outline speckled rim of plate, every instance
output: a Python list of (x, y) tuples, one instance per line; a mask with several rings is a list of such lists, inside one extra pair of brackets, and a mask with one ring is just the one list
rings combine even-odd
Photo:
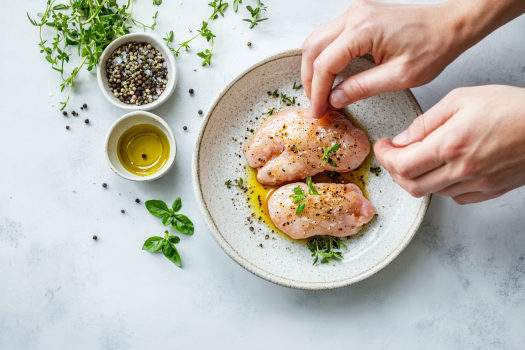
[[(285, 287), (306, 290), (327, 290), (345, 287), (353, 284), (372, 276), (380, 271), (393, 261), (407, 246), (419, 228), (429, 207), (432, 195), (428, 195), (424, 197), (420, 208), (412, 225), (403, 240), (381, 263), (376, 265), (372, 268), (354, 277), (331, 282), (317, 282), (315, 283), (298, 281), (281, 277), (267, 271), (255, 265), (238, 254), (223, 236), (214, 222), (204, 200), (200, 182), (198, 160), (203, 136), (210, 118), (216, 107), (224, 96), (235, 83), (253, 70), (272, 61), (295, 56), (302, 56), (302, 49), (292, 49), (277, 53), (266, 58), (249, 67), (228, 83), (215, 99), (208, 110), (201, 125), (193, 154), (192, 167), (192, 181), (195, 195), (199, 209), (204, 220), (213, 237), (226, 254), (241, 266), (253, 274), (266, 280)], [(405, 92), (416, 109), (418, 115), (423, 113), (421, 108), (418, 102), (410, 90), (406, 88)], [(369, 54), (362, 57), (374, 63), (373, 57)]]

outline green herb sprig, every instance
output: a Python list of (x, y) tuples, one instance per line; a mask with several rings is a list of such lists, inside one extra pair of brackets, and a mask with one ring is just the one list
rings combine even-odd
[(285, 94), (283, 93), (281, 94), (281, 98), (280, 102), (282, 102), (280, 103), (287, 102), (291, 104), (295, 104), (295, 96), (294, 96), (291, 98)]
[(334, 154), (340, 147), (340, 145), (337, 141), (333, 146), (329, 147), (324, 147), (322, 148), (324, 153), (321, 160), (325, 160), (323, 164), (328, 164), (334, 167), (338, 167), (337, 163), (332, 159), (331, 158)]
[(189, 218), (182, 214), (178, 214), (182, 206), (181, 200), (179, 196), (173, 203), (172, 208), (168, 208), (168, 207), (163, 201), (159, 200), (150, 200), (145, 202), (145, 205), (148, 211), (153, 215), (157, 217), (162, 218), (162, 223), (166, 226), (170, 225), (176, 230), (182, 233), (192, 235), (194, 232), (194, 226), (192, 222)]
[(370, 172), (376, 175), (377, 177), (380, 174), (382, 169), (379, 167), (370, 167)]
[(252, 17), (251, 19), (244, 19), (242, 20), (250, 23), (250, 29), (252, 29), (260, 23), (260, 22), (268, 20), (268, 18), (258, 19), (259, 16), (261, 11), (266, 11), (266, 6), (258, 0), (257, 1), (257, 3), (258, 7), (254, 9), (250, 6), (246, 6), (246, 8), (250, 13)]
[(306, 180), (307, 185), (309, 189), (309, 190), (308, 194), (305, 194), (302, 188), (303, 187), (298, 186), (293, 189), (293, 193), (289, 197), (293, 198), (294, 203), (300, 203), (297, 208), (296, 211), (296, 215), (299, 216), (301, 215), (305, 208), (306, 204), (307, 197), (310, 195), (315, 195), (319, 196), (321, 195), (313, 185), (312, 182), (311, 177), (307, 177)]
[(303, 86), (302, 84), (298, 85), (296, 85), (295, 81), (292, 88), (295, 90), (297, 90), (303, 87)]
[(190, 48), (189, 43), (195, 39), (200, 36), (206, 38), (207, 42), (211, 42), (211, 50), (207, 49), (204, 51), (196, 54), (203, 59), (202, 66), (211, 65), (211, 59), (214, 47), (215, 37), (212, 31), (213, 27), (213, 21), (219, 17), (220, 14), (224, 18), (224, 11), (228, 8), (228, 3), (223, 3), (222, 0), (214, 0), (207, 5), (213, 7), (213, 13), (207, 20), (202, 22), (201, 30), (198, 30), (199, 33), (188, 40), (179, 45), (176, 50), (172, 49), (171, 50), (177, 58), (182, 48), (184, 48), (187, 52)]
[(316, 264), (320, 255), (322, 258), (321, 263), (325, 263), (330, 262), (334, 267), (335, 265), (331, 259), (333, 258), (340, 259), (344, 259), (342, 253), (334, 251), (334, 249), (340, 250), (342, 245), (345, 248), (347, 248), (346, 244), (339, 239), (341, 238), (329, 236), (317, 236), (310, 240), (307, 244), (308, 249), (313, 252), (312, 257), (315, 257), (313, 264), (314, 265)]
[(161, 5), (162, 4), (162, 0), (153, 0), (153, 4), (156, 5)]
[(157, 252), (161, 250), (166, 258), (167, 258), (172, 262), (179, 267), (181, 267), (181, 258), (174, 244), (180, 243), (180, 237), (173, 235), (169, 235), (169, 231), (165, 231), (165, 237), (154, 236), (147, 239), (143, 245), (142, 250), (153, 252)]
[(274, 108), (269, 108), (268, 112), (266, 114), (268, 115), (266, 116), (270, 116), (274, 114)]
[[(27, 14), (30, 23), (39, 28), (41, 53), (45, 53), (45, 58), (51, 65), (52, 69), (60, 73), (63, 81), (61, 85), (61, 93), (69, 85), (67, 97), (65, 102), (60, 102), (63, 110), (69, 101), (71, 92), (78, 74), (86, 64), (89, 72), (99, 63), (101, 54), (106, 47), (115, 39), (129, 33), (131, 28), (130, 23), (143, 26), (144, 30), (148, 28), (155, 29), (158, 12), (153, 16), (153, 24), (148, 26), (131, 17), (133, 9), (133, 0), (128, 0), (127, 4), (119, 7), (116, 0), (71, 0), (69, 5), (59, 4), (55, 5), (55, 0), (48, 0), (46, 9), (44, 13), (39, 13), (40, 22), (35, 21)], [(69, 77), (65, 77), (64, 65), (68, 63), (71, 55), (66, 52), (69, 45), (77, 48), (77, 55), (83, 58), (81, 64), (73, 69)], [(51, 42), (44, 39), (43, 29), (44, 25), (54, 29), (54, 35)], [(59, 11), (71, 9), (71, 13), (67, 14)]]
[(234, 0), (233, 5), (234, 12), (237, 12), (238, 10), (238, 5), (241, 4), (242, 4), (242, 0)]

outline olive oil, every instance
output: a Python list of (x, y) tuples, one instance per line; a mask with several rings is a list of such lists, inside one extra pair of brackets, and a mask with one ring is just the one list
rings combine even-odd
[[(304, 243), (309, 240), (296, 240), (291, 238), (275, 226), (272, 221), (269, 212), (267, 202), (271, 195), (281, 186), (262, 185), (257, 179), (257, 170), (245, 164), (246, 181), (248, 201), (251, 208), (256, 218), (263, 222), (273, 231), (285, 239), (299, 243)], [(371, 150), (369, 154), (361, 165), (353, 171), (344, 173), (334, 173), (327, 171), (318, 174), (312, 177), (312, 183), (339, 183), (343, 184), (352, 183), (358, 186), (362, 191), (365, 198), (370, 199), (366, 188), (366, 184), (371, 174), (369, 170), (373, 160), (373, 151)], [(356, 127), (358, 127), (366, 133), (366, 130), (354, 120), (351, 116), (345, 115)], [(304, 182), (304, 180), (299, 180), (296, 182)]]
[(123, 167), (131, 173), (140, 176), (147, 176), (155, 173), (163, 167), (169, 158), (170, 152), (170, 144), (165, 134), (158, 127), (148, 124), (138, 124), (130, 128), (123, 133), (119, 139), (117, 147), (117, 152), (119, 160)]

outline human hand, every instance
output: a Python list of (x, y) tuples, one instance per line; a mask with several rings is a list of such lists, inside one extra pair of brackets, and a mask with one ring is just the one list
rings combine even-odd
[(475, 203), (498, 197), (511, 190), (525, 185), (525, 89), (506, 86), (491, 85), (478, 87), (455, 89), (428, 111), (414, 120), (410, 127), (391, 141), (383, 138), (375, 143), (374, 150), (379, 161), (397, 183), (415, 197), (420, 197), (431, 193), (452, 198), (458, 204)]
[[(519, 0), (494, 1), (488, 0), (454, 0), (439, 4), (425, 5), (411, 5), (393, 4), (362, 0), (358, 0), (351, 4), (343, 15), (315, 30), (303, 43), (302, 70), (301, 77), (307, 96), (310, 100), (314, 116), (318, 118), (322, 117), (328, 108), (339, 109), (353, 102), (370, 97), (382, 92), (401, 90), (426, 84), (438, 76), (448, 64), (457, 58), (460, 54), (492, 31), (525, 11), (525, 1)], [(364, 55), (371, 52), (377, 66), (348, 78), (332, 90), (335, 77), (356, 57)]]

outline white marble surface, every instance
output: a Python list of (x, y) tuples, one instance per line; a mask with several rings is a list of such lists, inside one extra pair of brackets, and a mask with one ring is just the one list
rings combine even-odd
[[(5, 2), (0, 13), (0, 49), (2, 117), (0, 131), (0, 349), (148, 349), (159, 348), (188, 349), (349, 348), (386, 349), (521, 349), (525, 341), (523, 326), (525, 319), (525, 189), (518, 190), (487, 203), (459, 207), (450, 200), (435, 196), (422, 227), (405, 251), (389, 266), (370, 279), (350, 287), (333, 291), (313, 292), (286, 289), (253, 276), (233, 262), (214, 241), (199, 216), (191, 185), (190, 161), (200, 121), (199, 109), (205, 110), (222, 87), (239, 72), (266, 55), (298, 46), (315, 27), (332, 19), (347, 7), (348, 1), (326, 0), (267, 1), (269, 21), (250, 31), (242, 20), (248, 13), (243, 7), (237, 15), (229, 8), (225, 17), (216, 21), (217, 40), (211, 67), (202, 68), (195, 53), (207, 47), (201, 40), (178, 59), (180, 80), (173, 98), (154, 112), (168, 121), (177, 138), (179, 150), (175, 166), (163, 179), (150, 183), (133, 183), (115, 176), (104, 161), (103, 144), (108, 127), (125, 112), (113, 106), (101, 95), (95, 77), (83, 70), (69, 106), (81, 115), (64, 117), (59, 113), (59, 77), (39, 53), (37, 29), (27, 22), (26, 10), (33, 16), (44, 10), (45, 0)], [(459, 58), (434, 82), (413, 91), (425, 111), (455, 87), (499, 83), (525, 87), (525, 20), (524, 16), (501, 28)], [(183, 211), (195, 221), (195, 236), (183, 238), (179, 245), (185, 267), (180, 270), (162, 256), (140, 251), (146, 237), (163, 233), (164, 227), (134, 198), (172, 200), (178, 196), (183, 197)], [(210, 11), (205, 1), (165, 1), (159, 9), (157, 35), (174, 29), (176, 42), (184, 41)], [(147, 21), (156, 9), (149, 0), (136, 0), (136, 18)], [(87, 111), (79, 111), (82, 103), (89, 104)], [(188, 88), (196, 89), (193, 96), (188, 95)]]

